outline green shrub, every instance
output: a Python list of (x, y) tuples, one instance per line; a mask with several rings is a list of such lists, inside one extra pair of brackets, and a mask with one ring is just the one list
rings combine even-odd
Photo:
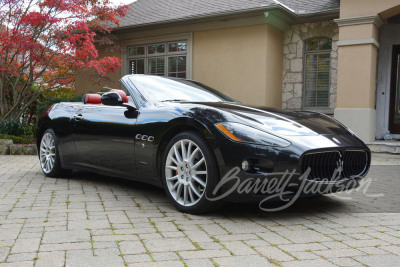
[(79, 102), (81, 101), (83, 96), (77, 96), (73, 95), (75, 96), (70, 96), (54, 97), (50, 97), (45, 100), (44, 100), (37, 104), (36, 109), (36, 115), (40, 115), (49, 107), (54, 104), (62, 102)]
[(20, 136), (8, 135), (4, 135), (0, 134), (0, 139), (7, 139), (12, 140), (14, 144), (31, 144), (35, 142), (35, 138), (31, 135), (27, 136)]
[(81, 95), (77, 96), (75, 94), (75, 90), (72, 88), (56, 88), (58, 89), (53, 89), (45, 92), (35, 101), (34, 108), (34, 113), (37, 115), (41, 115), (47, 108), (56, 103), (63, 102), (75, 102), (83, 100)]
[(33, 126), (28, 124), (24, 124), (14, 119), (1, 119), (0, 122), (0, 134), (5, 135), (21, 136), (24, 135), (28, 136), (29, 135), (33, 135)]

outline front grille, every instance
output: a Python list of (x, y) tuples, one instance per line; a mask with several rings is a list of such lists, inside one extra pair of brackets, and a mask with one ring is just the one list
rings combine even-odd
[(305, 173), (309, 167), (310, 168), (310, 172), (307, 178), (310, 180), (327, 180), (347, 178), (364, 175), (367, 169), (369, 160), (368, 153), (362, 150), (348, 150), (346, 151), (336, 151), (322, 152), (310, 153), (303, 156), (301, 164), (302, 173)]
[(344, 155), (343, 172), (343, 176), (347, 178), (348, 177), (356, 176), (361, 175), (359, 176), (364, 175), (367, 170), (367, 166), (369, 161), (368, 153), (365, 151), (347, 150)]

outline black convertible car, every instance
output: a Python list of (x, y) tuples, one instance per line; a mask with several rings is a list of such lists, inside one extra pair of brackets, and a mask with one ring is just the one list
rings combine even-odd
[(212, 209), (218, 202), (216, 196), (226, 195), (224, 201), (251, 201), (264, 199), (270, 192), (260, 190), (261, 185), (267, 185), (269, 179), (285, 180), (284, 187), (286, 197), (290, 197), (289, 191), (295, 194), (299, 186), (318, 187), (319, 191), (300, 192), (302, 196), (335, 192), (341, 188), (353, 188), (358, 185), (357, 181), (367, 174), (370, 164), (370, 151), (358, 137), (337, 121), (326, 115), (308, 111), (291, 112), (267, 108), (247, 106), (232, 98), (202, 84), (191, 80), (142, 75), (129, 75), (121, 78), (122, 89), (99, 94), (86, 94), (80, 103), (60, 103), (52, 106), (41, 116), (37, 131), (37, 143), (41, 167), (45, 175), (51, 177), (60, 177), (73, 169), (90, 171), (105, 175), (137, 180), (163, 187), (174, 205), (183, 212), (200, 213)]

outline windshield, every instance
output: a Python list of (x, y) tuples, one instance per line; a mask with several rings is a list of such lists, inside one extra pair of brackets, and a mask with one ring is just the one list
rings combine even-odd
[(131, 81), (147, 101), (154, 102), (180, 101), (189, 102), (239, 102), (235, 99), (216, 90), (197, 82), (188, 80), (164, 77), (145, 75), (130, 75), (125, 77)]

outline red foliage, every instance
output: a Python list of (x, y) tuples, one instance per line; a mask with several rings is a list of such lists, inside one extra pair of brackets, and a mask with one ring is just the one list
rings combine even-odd
[[(39, 79), (46, 78), (46, 82), (54, 84), (59, 82), (63, 84), (71, 80), (63, 74), (69, 75), (70, 71), (79, 70), (83, 68), (90, 68), (97, 71), (99, 75), (104, 76), (110, 72), (115, 72), (122, 62), (116, 58), (110, 58), (98, 59), (98, 52), (95, 45), (99, 37), (97, 32), (109, 33), (113, 30), (107, 25), (119, 25), (118, 18), (126, 14), (127, 6), (112, 7), (109, 0), (39, 0), (36, 4), (30, 0), (0, 0), (0, 74), (17, 76), (21, 75), (28, 79), (27, 72), (42, 75)], [(46, 68), (46, 75), (41, 71)], [(107, 39), (108, 44), (112, 43)], [(101, 39), (105, 39), (102, 35)]]
[(30, 13), (22, 15), (19, 24), (21, 24), (29, 26), (36, 26), (43, 27), (48, 24), (58, 23), (61, 19), (54, 17), (52, 17), (48, 14), (44, 14), (37, 12), (34, 11)]
[(93, 60), (90, 62), (89, 63), (89, 67), (90, 67), (96, 70), (101, 76), (105, 76), (108, 72), (116, 72), (118, 68), (121, 64), (123, 62), (119, 59), (114, 57), (103, 57), (102, 59), (98, 60)]
[[(125, 16), (128, 6), (113, 7), (109, 0), (0, 0), (0, 109), (2, 118), (11, 115), (17, 117), (46, 89), (69, 86), (73, 85), (76, 71), (86, 68), (93, 69), (99, 76), (104, 76), (111, 72), (115, 72), (121, 64), (121, 60), (115, 57), (106, 57), (99, 60), (96, 45), (107, 46), (113, 46), (112, 40), (109, 36), (112, 30), (111, 25), (119, 25), (119, 17)], [(33, 92), (30, 88), (35, 88)]]

